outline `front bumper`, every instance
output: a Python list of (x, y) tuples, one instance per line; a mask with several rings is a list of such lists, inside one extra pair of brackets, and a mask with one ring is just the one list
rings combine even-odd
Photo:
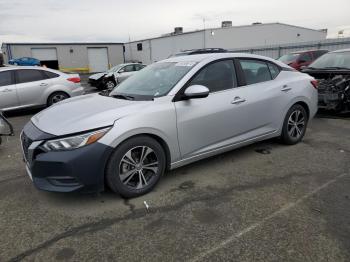
[(99, 192), (104, 190), (104, 172), (109, 156), (112, 151), (112, 148), (97, 142), (93, 144), (73, 150), (51, 152), (45, 152), (41, 146), (46, 140), (54, 138), (54, 136), (45, 133), (38, 129), (30, 122), (25, 127), (21, 135), (22, 146), (27, 172), (36, 187), (42, 190), (58, 192), (71, 192), (75, 191), (90, 192)]

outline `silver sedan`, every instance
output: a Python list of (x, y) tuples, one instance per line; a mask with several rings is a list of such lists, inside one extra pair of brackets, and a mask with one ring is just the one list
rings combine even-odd
[(134, 197), (151, 191), (166, 170), (173, 169), (207, 157), (262, 140), (278, 136), (284, 144), (295, 144), (301, 141), (306, 131), (308, 121), (314, 116), (317, 110), (317, 82), (311, 77), (270, 58), (248, 54), (223, 53), (175, 57), (152, 64), (124, 81), (107, 96), (93, 94), (64, 101), (34, 116), (24, 129), (22, 135), (23, 152), (26, 160), (28, 173), (37, 187), (44, 190), (65, 192), (82, 190), (99, 191), (104, 189), (105, 183), (114, 191), (125, 197)]
[(66, 74), (55, 70), (38, 67), (31, 67), (6, 67), (0, 68), (0, 109), (4, 111), (32, 107), (45, 107), (71, 97), (83, 94), (84, 90), (80, 83), (80, 78), (78, 74)]

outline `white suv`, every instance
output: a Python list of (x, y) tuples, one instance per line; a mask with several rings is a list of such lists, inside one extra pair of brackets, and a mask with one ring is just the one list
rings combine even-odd
[(4, 111), (32, 107), (42, 107), (49, 106), (55, 103), (63, 100), (67, 98), (83, 94), (84, 90), (80, 83), (80, 78), (78, 74), (66, 74), (55, 70), (38, 67), (23, 66), (21, 67), (8, 67), (0, 68), (0, 109)]

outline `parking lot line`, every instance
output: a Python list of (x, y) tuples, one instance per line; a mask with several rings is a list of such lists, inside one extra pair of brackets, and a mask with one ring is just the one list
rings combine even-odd
[(306, 194), (297, 200), (293, 202), (288, 203), (278, 210), (274, 212), (268, 216), (240, 231), (232, 235), (217, 245), (208, 249), (194, 257), (189, 261), (194, 262), (200, 261), (202, 260), (209, 255), (210, 255), (223, 248), (232, 242), (239, 239), (246, 234), (255, 229), (263, 225), (263, 224), (279, 215), (284, 213), (295, 207), (327, 187), (332, 184), (336, 182), (340, 179), (346, 176), (350, 175), (345, 173), (338, 176), (322, 185), (318, 187), (312, 191)]

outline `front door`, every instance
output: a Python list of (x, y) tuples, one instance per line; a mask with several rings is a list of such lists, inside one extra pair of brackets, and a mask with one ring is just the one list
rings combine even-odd
[(14, 79), (14, 74), (13, 70), (5, 70), (7, 71), (0, 72), (0, 109), (8, 109), (17, 107), (19, 104), (17, 93), (17, 91)]

